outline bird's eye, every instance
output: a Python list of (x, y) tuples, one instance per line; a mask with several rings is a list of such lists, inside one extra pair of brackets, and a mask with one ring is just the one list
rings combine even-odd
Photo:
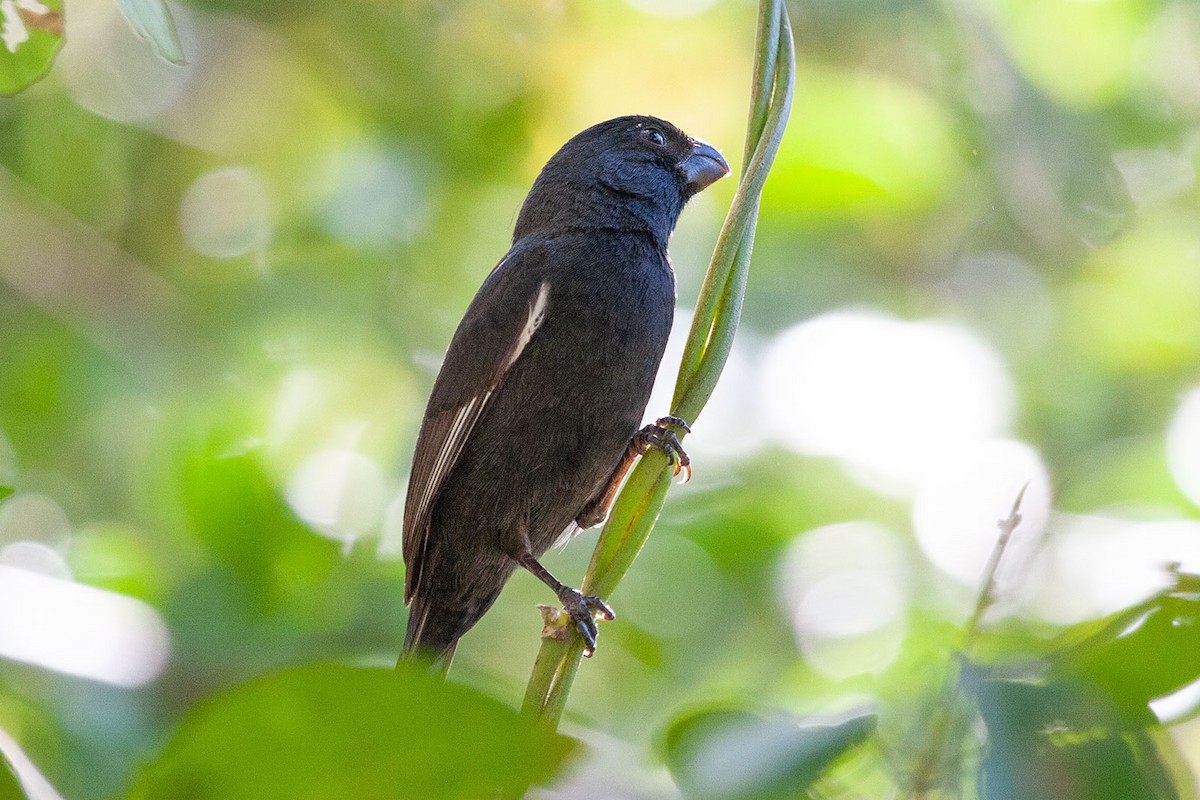
[(657, 128), (650, 127), (643, 129), (643, 135), (656, 146), (661, 146), (665, 145), (665, 138), (663, 133)]

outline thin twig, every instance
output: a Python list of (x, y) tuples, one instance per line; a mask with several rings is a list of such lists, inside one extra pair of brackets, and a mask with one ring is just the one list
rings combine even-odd
[(1000, 531), (984, 572), (982, 583), (974, 610), (965, 627), (963, 643), (963, 651), (968, 653), (977, 636), (982, 618), (995, 602), (996, 577), (1000, 563), (1009, 545), (1015, 531), (1022, 521), (1020, 507), (1029, 485), (1028, 481), (1019, 491), (1014, 501), (1008, 516), (997, 523)]
[(997, 521), (999, 534), (984, 570), (981, 585), (974, 609), (964, 628), (960, 656), (953, 659), (929, 709), (929, 734), (908, 780), (908, 800), (924, 800), (938, 787), (941, 767), (949, 733), (954, 727), (958, 695), (961, 689), (960, 676), (963, 659), (969, 655), (978, 637), (983, 617), (994, 604), (996, 597), (996, 576), (1003, 557), (1022, 519), (1020, 508), (1029, 485), (1028, 481), (1019, 491), (1006, 518)]

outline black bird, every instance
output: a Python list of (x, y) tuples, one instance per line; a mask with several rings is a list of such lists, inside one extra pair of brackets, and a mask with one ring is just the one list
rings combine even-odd
[(600, 123), (571, 138), (545, 165), (524, 202), (515, 225), (512, 248), (489, 275), (460, 321), (432, 390), (416, 446), (404, 513), (406, 603), (412, 601), (404, 650), (448, 664), (459, 638), (488, 611), (516, 566), (525, 567), (554, 590), (593, 652), (597, 630), (593, 614), (614, 617), (605, 602), (559, 583), (537, 560), (558, 538), (603, 521), (623, 476), (638, 454), (655, 445), (673, 455), (677, 470), (688, 463), (671, 427), (687, 425), (671, 417), (637, 430), (672, 326), (676, 282), (667, 251), (668, 239), (687, 200), (730, 170), (718, 151), (659, 118), (631, 115)]

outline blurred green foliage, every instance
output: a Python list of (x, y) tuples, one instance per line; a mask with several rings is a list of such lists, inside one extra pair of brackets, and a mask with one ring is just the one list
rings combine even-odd
[[(966, 0), (790, 4), (799, 60), (795, 114), (764, 197), (740, 337), (726, 380), (689, 439), (697, 478), (671, 495), (653, 537), (611, 600), (619, 615), (576, 680), (563, 732), (584, 742), (572, 752), (527, 730), (513, 713), (538, 647), (540, 583), (522, 574), (461, 646), (446, 692), (383, 672), (399, 650), (405, 617), (397, 529), (402, 484), (425, 395), (461, 311), (506, 246), (517, 206), (541, 163), (574, 131), (617, 113), (658, 113), (735, 156), (741, 150), (755, 11), (749, 2), (538, 0), (377, 3), (190, 2), (172, 6), (186, 66), (163, 62), (107, 1), (76, 0), (66, 8), (67, 40), (47, 78), (0, 104), (0, 487), (0, 564), (143, 602), (170, 635), (163, 671), (101, 680), (8, 657), (0, 658), (0, 724), (63, 798), (181, 795), (178, 780), (211, 780), (209, 796), (257, 796), (255, 786), (345, 775), (347, 796), (411, 796), (432, 773), (404, 772), (402, 757), (448, 758), (460, 797), (486, 766), (499, 784), (546, 779), (531, 797), (679, 797), (697, 777), (677, 734), (699, 709), (725, 708), (739, 731), (750, 718), (798, 742), (779, 762), (808, 781), (804, 719), (870, 707), (879, 728), (852, 727), (827, 740), (814, 796), (1051, 797), (1193, 797), (1200, 750), (1194, 684), (1195, 595), (1121, 543), (1167, 541), (1181, 552), (1152, 551), (1195, 572), (1196, 494), (1166, 451), (1181, 398), (1200, 381), (1200, 200), (1195, 181), (1200, 133), (1200, 10), (1184, 0)], [(1014, 386), (1011, 420), (994, 433), (1033, 445), (1055, 490), (1040, 566), (999, 587), (999, 608), (964, 655), (962, 629), (978, 587), (935, 565), (912, 517), (914, 493), (839, 457), (783, 446), (762, 409), (761, 353), (798, 323), (849, 305), (964, 327), (996, 351)], [(814, 596), (802, 549), (812, 533), (865, 522), (884, 549), (862, 548), (838, 569), (886, 560), (900, 593)], [(672, 241), (682, 307), (690, 307), (733, 186), (727, 180), (695, 200)], [(448, 756), (452, 719), (471, 714), (495, 740)], [(582, 576), (594, 533), (547, 558), (554, 574)], [(33, 72), (0, 51), (0, 81), (26, 81), (44, 69), (58, 42), (45, 39)], [(1162, 590), (1104, 599), (1145, 572), (1162, 576)], [(44, 619), (29, 605), (0, 608), (4, 624)], [(845, 627), (813, 640), (814, 608)], [(857, 615), (888, 606), (895, 615), (871, 630)], [(983, 525), (992, 537), (1013, 493)]]
[(876, 719), (869, 714), (852, 717), (834, 724), (813, 725), (782, 715), (766, 718), (736, 709), (705, 709), (688, 714), (673, 722), (666, 735), (667, 762), (686, 796), (716, 800), (794, 798), (807, 797), (810, 788), (832, 764), (849, 750), (862, 743), (874, 732)]
[(1088, 685), (1067, 682), (1042, 685), (1020, 681), (984, 681), (976, 690), (981, 716), (988, 729), (988, 751), (980, 767), (979, 796), (984, 800), (1013, 800), (1030, 797), (1076, 798), (1094, 800), (1151, 800), (1180, 797), (1159, 758), (1151, 735), (1141, 728), (1123, 729), (1106, 697)]
[(45, 75), (62, 45), (63, 29), (63, 8), (61, 0), (49, 0), (45, 3), (31, 0), (15, 0), (6, 6), (0, 20), (0, 96), (15, 94)]
[(0, 759), (0, 797), (4, 800), (21, 800), (25, 797), (20, 783), (14, 774), (11, 766), (6, 759)]
[(130, 797), (145, 800), (181, 798), (282, 798), (385, 797), (408, 798), (479, 798), (517, 790), (549, 777), (570, 748), (569, 740), (537, 727), (496, 700), (410, 667), (401, 671), (310, 665), (253, 681), (201, 705), (182, 727), (160, 759), (141, 775)]

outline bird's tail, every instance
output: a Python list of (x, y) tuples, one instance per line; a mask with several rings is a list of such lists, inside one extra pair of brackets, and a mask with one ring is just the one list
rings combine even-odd
[(413, 599), (408, 620), (402, 658), (426, 663), (443, 674), (449, 670), (461, 632), (444, 624), (438, 624), (439, 616), (433, 610), (432, 604), (418, 593)]
[[(459, 639), (478, 622), (498, 597), (506, 581), (515, 567), (515, 562), (508, 560), (499, 563), (492, 569), (482, 569), (472, 574), (472, 580), (468, 583), (437, 579), (435, 570), (429, 566), (423, 571), (421, 580), (412, 595), (404, 647), (404, 657), (431, 663), (444, 671), (448, 669)], [(455, 587), (456, 591), (447, 591), (447, 587)]]

